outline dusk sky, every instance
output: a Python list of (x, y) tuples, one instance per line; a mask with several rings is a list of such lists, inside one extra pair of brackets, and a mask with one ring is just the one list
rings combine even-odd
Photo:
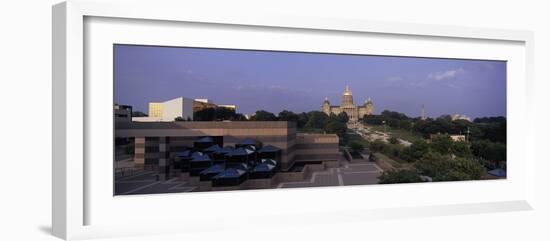
[(413, 117), (419, 116), (424, 103), (428, 117), (435, 117), (445, 114), (464, 114), (472, 118), (486, 116), (506, 116), (506, 61), (467, 60), (328, 54), (192, 48), (115, 45), (115, 103), (132, 105), (134, 109), (147, 113), (148, 102), (163, 101), (182, 96), (189, 98), (206, 98), (217, 104), (236, 104), (240, 113), (249, 114), (261, 109), (267, 110), (276, 114), (285, 109), (297, 112), (320, 110), (324, 97), (328, 97), (331, 105), (340, 105), (341, 97), (346, 85), (350, 86), (355, 104), (362, 104), (369, 97), (373, 100), (376, 115), (385, 109), (401, 112)]

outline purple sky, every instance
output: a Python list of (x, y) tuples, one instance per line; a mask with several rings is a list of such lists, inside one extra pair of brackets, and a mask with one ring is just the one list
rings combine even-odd
[(376, 114), (385, 109), (401, 112), (413, 117), (421, 115), (421, 105), (425, 105), (427, 115), (433, 117), (445, 114), (465, 114), (471, 117), (492, 116), (506, 116), (506, 61), (489, 61), (353, 55), (234, 50), (186, 48), (143, 46), (115, 45), (115, 103), (132, 105), (135, 109), (147, 113), (147, 102), (162, 101), (181, 96), (189, 98), (207, 98), (217, 104), (236, 104), (239, 112), (249, 114), (261, 108), (276, 114), (284, 109), (298, 112), (320, 110), (324, 97), (328, 97), (332, 105), (339, 105), (342, 93), (347, 84), (351, 88), (355, 104), (362, 104), (369, 97), (373, 99)]

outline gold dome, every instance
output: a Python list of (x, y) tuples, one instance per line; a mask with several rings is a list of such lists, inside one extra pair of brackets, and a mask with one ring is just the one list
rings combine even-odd
[(346, 88), (343, 94), (344, 95), (352, 95), (352, 93), (349, 88), (349, 85), (346, 85)]

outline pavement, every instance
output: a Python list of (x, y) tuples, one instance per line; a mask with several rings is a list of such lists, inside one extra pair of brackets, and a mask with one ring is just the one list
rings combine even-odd
[(156, 172), (152, 171), (141, 171), (135, 175), (119, 178), (117, 178), (115, 182), (115, 195), (142, 194), (170, 193), (188, 192), (193, 191), (197, 187), (188, 184), (188, 183), (181, 181), (177, 178), (172, 178), (168, 180), (161, 180), (157, 181)]
[[(332, 186), (359, 185), (378, 184), (378, 178), (383, 170), (374, 163), (361, 160), (359, 163), (351, 163), (345, 160), (341, 160), (342, 166), (335, 168), (330, 168), (323, 171), (312, 172), (309, 180), (296, 182), (284, 182), (279, 184), (277, 188), (313, 187)], [(116, 178), (115, 185), (115, 195), (143, 194), (170, 193), (189, 192), (197, 190), (197, 186), (180, 180), (179, 178), (172, 178), (168, 180), (157, 180), (156, 172), (152, 171), (140, 170), (130, 176), (120, 177)]]
[(278, 188), (307, 187), (334, 186), (359, 185), (378, 184), (378, 178), (381, 174), (384, 171), (374, 163), (365, 162), (357, 163), (350, 163), (346, 161), (342, 167), (332, 168), (325, 171), (313, 172), (309, 180), (300, 182), (286, 182), (278, 184)]

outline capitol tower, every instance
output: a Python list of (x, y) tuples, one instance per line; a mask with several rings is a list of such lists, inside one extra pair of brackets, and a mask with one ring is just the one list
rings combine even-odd
[(347, 114), (350, 123), (354, 123), (358, 121), (366, 115), (371, 115), (374, 111), (374, 105), (371, 99), (369, 97), (363, 105), (358, 106), (354, 104), (353, 99), (352, 93), (349, 87), (350, 86), (346, 86), (341, 99), (341, 106), (331, 106), (329, 101), (327, 97), (325, 97), (322, 107), (323, 112), (328, 115), (333, 114), (337, 115), (343, 112)]

